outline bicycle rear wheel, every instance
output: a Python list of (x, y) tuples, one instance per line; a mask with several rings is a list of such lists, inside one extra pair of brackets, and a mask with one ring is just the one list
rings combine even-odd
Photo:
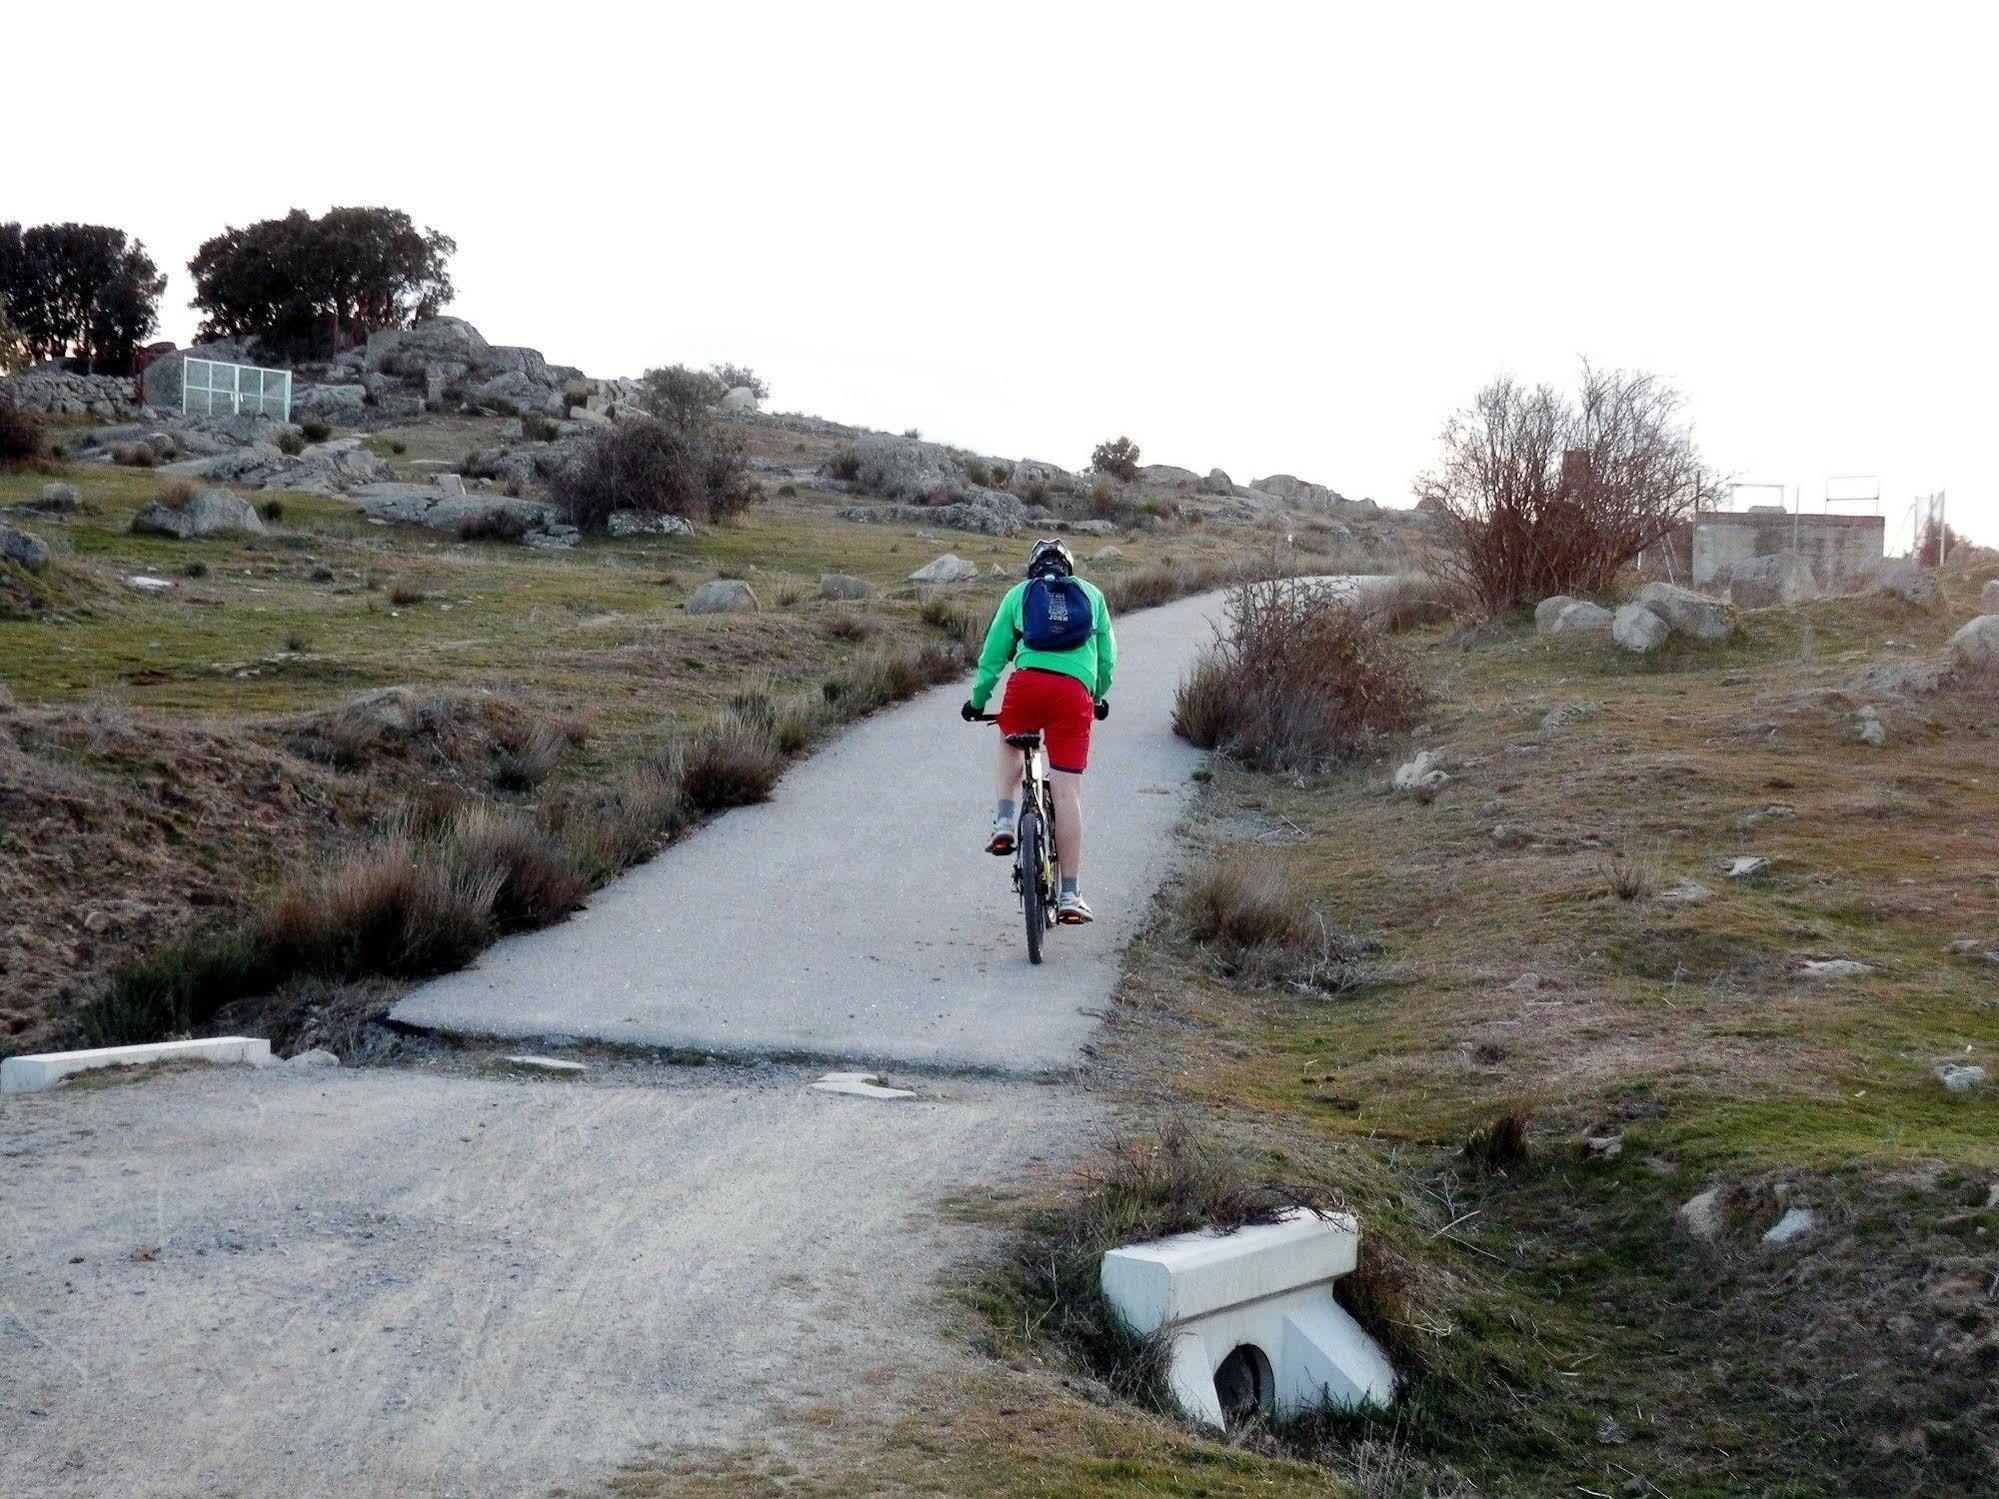
[(1043, 880), (1043, 851), (1044, 829), (1039, 813), (1030, 810), (1020, 818), (1017, 857), (1019, 863), (1020, 889), (1030, 963), (1039, 965), (1043, 960), (1043, 942), (1047, 921)]

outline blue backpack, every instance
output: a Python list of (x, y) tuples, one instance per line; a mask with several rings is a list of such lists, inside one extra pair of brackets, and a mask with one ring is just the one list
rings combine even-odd
[(1079, 647), (1091, 638), (1095, 629), (1094, 612), (1088, 593), (1075, 578), (1064, 576), (1042, 576), (1030, 580), (1022, 600), (1022, 638), (1025, 646), (1038, 651), (1065, 651)]

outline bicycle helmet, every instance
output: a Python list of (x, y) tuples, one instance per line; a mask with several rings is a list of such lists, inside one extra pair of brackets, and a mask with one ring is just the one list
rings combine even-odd
[(1076, 560), (1066, 542), (1059, 538), (1046, 538), (1036, 542), (1031, 552), (1027, 567), (1027, 576), (1031, 578), (1043, 576), (1074, 576)]

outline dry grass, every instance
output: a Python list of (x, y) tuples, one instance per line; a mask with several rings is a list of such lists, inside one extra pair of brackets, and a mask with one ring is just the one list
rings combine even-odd
[(1530, 1110), (1515, 1105), (1504, 1110), (1492, 1119), (1474, 1128), (1467, 1137), (1463, 1150), (1464, 1159), (1476, 1170), (1487, 1173), (1497, 1173), (1515, 1169), (1525, 1164), (1530, 1154), (1529, 1140)]
[(669, 760), (685, 803), (696, 812), (707, 813), (766, 800), (785, 769), (786, 757), (778, 744), (772, 723), (767, 717), (731, 708), (676, 748)]
[(1311, 937), (1316, 922), (1294, 883), (1279, 867), (1268, 862), (1216, 861), (1191, 883), (1182, 905), (1188, 933), (1196, 942), (1218, 943), (1237, 949), (1301, 946)]

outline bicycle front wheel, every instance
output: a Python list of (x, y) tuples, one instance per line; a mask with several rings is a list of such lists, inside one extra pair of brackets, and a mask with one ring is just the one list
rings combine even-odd
[(1019, 822), (1017, 856), (1019, 863), (1021, 897), (1030, 963), (1039, 965), (1043, 960), (1043, 942), (1047, 921), (1044, 884), (1042, 876), (1044, 828), (1038, 813), (1029, 810)]

